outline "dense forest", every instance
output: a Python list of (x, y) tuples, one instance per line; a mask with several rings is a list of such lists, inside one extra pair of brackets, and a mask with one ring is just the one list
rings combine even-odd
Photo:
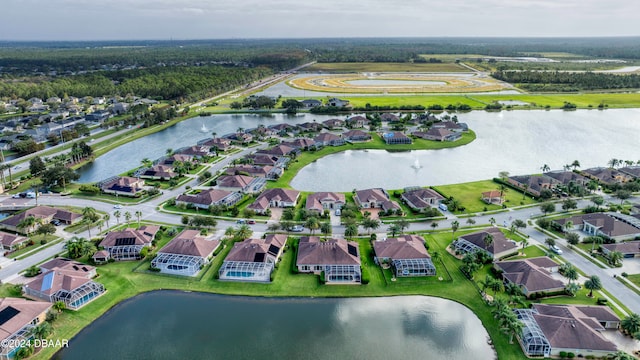
[(80, 97), (88, 96), (121, 95), (134, 94), (138, 96), (162, 99), (194, 100), (217, 94), (271, 74), (273, 70), (264, 66), (250, 68), (233, 66), (212, 66), (190, 67), (186, 66), (164, 67), (115, 71), (103, 71), (73, 76), (52, 77), (48, 76), (34, 76), (2, 81), (0, 83), (0, 97), (14, 97), (26, 99), (36, 97), (45, 99), (52, 96), (57, 96), (63, 99), (65, 95)]
[(602, 73), (585, 72), (531, 71), (498, 71), (491, 74), (494, 78), (511, 83), (515, 84), (524, 89), (532, 91), (560, 91), (564, 92), (586, 90), (604, 90), (627, 89), (636, 89), (640, 88), (640, 75), (635, 74), (627, 75), (621, 75)]

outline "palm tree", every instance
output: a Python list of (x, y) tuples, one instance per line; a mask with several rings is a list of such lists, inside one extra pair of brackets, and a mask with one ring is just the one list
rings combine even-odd
[(637, 334), (640, 330), (640, 315), (636, 314), (637, 313), (633, 313), (624, 319), (623, 319), (620, 324), (622, 329), (626, 334), (631, 335)]
[(400, 219), (396, 221), (396, 224), (399, 226), (401, 234), (406, 228), (407, 230), (409, 226), (409, 222), (405, 219)]
[(580, 162), (578, 160), (574, 160), (571, 165), (574, 169), (575, 170), (581, 166)]
[(345, 227), (345, 234), (344, 232), (345, 237), (349, 238), (349, 239), (353, 237), (358, 235), (358, 228), (356, 224), (350, 224)]
[(436, 221), (433, 221), (430, 226), (431, 226), (434, 231), (435, 231), (435, 230), (439, 225), (440, 224)]
[(452, 240), (455, 239), (455, 232), (459, 229), (459, 225), (460, 225), (458, 220), (454, 220), (451, 224), (452, 236)]
[(103, 216), (103, 217), (106, 224), (107, 229), (109, 226), (110, 215), (108, 213)]
[(115, 216), (117, 221), (117, 225), (119, 225), (119, 220), (122, 215), (120, 211), (118, 210), (116, 210), (113, 215)]
[(568, 279), (570, 284), (574, 281), (577, 280), (579, 275), (576, 268), (572, 265), (571, 264), (567, 264), (563, 270), (562, 275)]
[(620, 263), (623, 257), (622, 253), (618, 251), (614, 251), (609, 253), (609, 260), (612, 266), (618, 266)]
[(332, 228), (331, 224), (327, 221), (328, 222), (323, 222), (320, 226), (320, 230), (325, 236), (325, 240), (332, 232)]
[(253, 234), (253, 232), (249, 226), (245, 224), (243, 224), (235, 230), (235, 235), (234, 237), (239, 240), (244, 240), (250, 238)]
[(141, 163), (143, 167), (148, 168), (152, 166), (152, 162), (149, 158), (145, 158), (141, 160)]
[(91, 239), (91, 234), (90, 230), (93, 223), (99, 219), (99, 216), (96, 211), (93, 207), (87, 207), (83, 208), (82, 213), (84, 219), (87, 223), (87, 230), (89, 235), (89, 239)]
[(130, 224), (130, 221), (132, 217), (132, 214), (128, 211), (127, 210), (124, 214), (125, 221), (127, 222), (127, 226), (131, 225)]
[(596, 210), (599, 211), (599, 207), (604, 204), (604, 198), (601, 196), (595, 196), (591, 198), (591, 202), (593, 202), (596, 206)]
[(318, 219), (314, 216), (311, 216), (310, 218), (309, 216), (305, 222), (305, 227), (306, 227), (311, 231), (311, 235), (313, 235), (314, 231), (318, 229), (320, 226)]
[(595, 246), (596, 244), (599, 245), (603, 243), (604, 241), (604, 239), (602, 237), (598, 236), (591, 236), (590, 238), (592, 241), (592, 247), (591, 252), (592, 254), (595, 250)]
[(53, 304), (53, 308), (59, 312), (57, 313), (59, 313), (66, 309), (66, 303), (63, 301), (57, 301)]
[(546, 164), (543, 164), (543, 167), (542, 165), (541, 169), (543, 173), (546, 172), (550, 171), (550, 167)]
[(611, 158), (613, 159), (610, 159), (608, 163), (609, 167), (614, 168), (618, 165), (620, 160), (619, 160), (615, 158)]
[(508, 190), (507, 186), (504, 184), (499, 184), (498, 189), (500, 192), (500, 196), (501, 200), (503, 198), (503, 194), (507, 192)]
[(501, 328), (504, 333), (510, 335), (509, 343), (512, 344), (513, 342), (513, 335), (521, 336), (524, 326), (524, 324), (519, 320), (518, 320), (516, 315), (511, 311), (504, 317), (501, 322)]
[(485, 249), (487, 249), (493, 244), (494, 238), (492, 234), (487, 233), (483, 239), (485, 247)]
[(139, 210), (135, 211), (135, 216), (137, 217), (138, 227), (140, 227), (140, 221), (142, 214), (143, 213)]
[(27, 234), (33, 230), (33, 228), (37, 222), (36, 218), (34, 216), (30, 215), (29, 215), (19, 222), (16, 227), (19, 229), (23, 230)]
[(500, 177), (503, 181), (507, 181), (506, 180), (509, 176), (510, 175), (508, 171), (500, 171), (498, 175), (499, 175), (499, 179)]
[(555, 239), (549, 237), (545, 239), (545, 244), (547, 244), (549, 248), (550, 248), (556, 244), (556, 243)]
[(166, 156), (169, 157), (172, 155), (173, 155), (173, 149), (171, 148), (167, 148), (166, 151)]
[(363, 220), (361, 224), (363, 228), (368, 229), (368, 234), (370, 234), (372, 230), (373, 230), (377, 229), (380, 225), (380, 221), (377, 219), (373, 219), (369, 217), (368, 217), (364, 219)]
[(522, 246), (523, 252), (524, 250), (529, 244), (529, 243), (528, 239), (524, 238), (522, 241)]
[(11, 166), (11, 165), (6, 163), (2, 163), (1, 165), (0, 163), (0, 177), (3, 185), (7, 184), (6, 183), (5, 175), (4, 174), (5, 170), (9, 169)]
[(595, 290), (599, 290), (602, 288), (602, 284), (600, 279), (597, 275), (592, 275), (590, 278), (585, 281), (584, 286), (586, 289), (590, 290), (588, 296), (591, 297), (593, 296), (593, 291)]
[(495, 226), (496, 222), (495, 218), (493, 217), (492, 216), (489, 220), (489, 223), (493, 226)]
[(51, 333), (52, 329), (51, 330), (51, 325), (47, 322), (42, 322), (34, 327), (30, 330), (30, 334), (36, 339), (44, 339), (48, 337)]
[(395, 237), (396, 235), (397, 234), (401, 232), (401, 228), (400, 227), (397, 223), (393, 223), (388, 227), (388, 231), (391, 232), (391, 237)]

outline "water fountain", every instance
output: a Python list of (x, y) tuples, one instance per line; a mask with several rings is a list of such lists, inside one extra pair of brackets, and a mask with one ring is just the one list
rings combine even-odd
[(421, 168), (422, 168), (422, 167), (419, 162), (419, 160), (420, 159), (416, 158), (413, 165), (411, 167), (417, 170)]
[(202, 122), (202, 127), (200, 128), (200, 132), (205, 133), (209, 132), (209, 131), (206, 127), (204, 123), (204, 119)]

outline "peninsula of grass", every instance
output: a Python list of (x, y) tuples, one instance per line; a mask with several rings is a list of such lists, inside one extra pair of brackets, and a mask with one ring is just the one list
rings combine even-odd
[(373, 134), (373, 139), (368, 142), (351, 143), (339, 146), (328, 146), (316, 151), (307, 151), (300, 154), (288, 164), (288, 168), (280, 178), (276, 181), (266, 183), (268, 188), (291, 188), (290, 183), (297, 173), (305, 166), (325, 156), (349, 150), (368, 150), (372, 149), (394, 151), (423, 150), (434, 150), (462, 146), (471, 143), (476, 137), (476, 133), (470, 130), (463, 134), (459, 140), (452, 142), (443, 142), (420, 139), (414, 139), (412, 144), (387, 145), (378, 134)]

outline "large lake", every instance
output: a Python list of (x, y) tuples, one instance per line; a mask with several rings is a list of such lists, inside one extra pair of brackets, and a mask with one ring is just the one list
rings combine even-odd
[(302, 169), (292, 181), (291, 186), (299, 190), (312, 191), (347, 191), (375, 187), (395, 189), (418, 185), (439, 185), (474, 181), (497, 177), (500, 171), (507, 171), (514, 175), (521, 174), (539, 173), (543, 164), (547, 164), (553, 169), (562, 169), (563, 165), (579, 160), (583, 168), (606, 165), (611, 158), (640, 161), (640, 109), (569, 111), (513, 111), (491, 112), (477, 111), (457, 115), (461, 122), (466, 122), (476, 133), (478, 139), (467, 145), (451, 149), (396, 152), (377, 150), (345, 151), (322, 158)]
[[(393, 189), (416, 185), (435, 185), (493, 178), (502, 170), (515, 174), (538, 172), (545, 163), (555, 170), (578, 159), (583, 167), (605, 165), (610, 158), (640, 161), (638, 146), (640, 138), (640, 109), (617, 109), (603, 111), (593, 110), (565, 111), (510, 111), (494, 112), (476, 111), (458, 114), (460, 121), (467, 122), (477, 135), (477, 140), (465, 146), (435, 151), (396, 152), (378, 151), (348, 151), (326, 157), (304, 168), (293, 180), (292, 185), (297, 189), (311, 191), (350, 191), (355, 188), (381, 187)], [(155, 159), (165, 154), (167, 148), (177, 148), (194, 144), (200, 139), (211, 136), (214, 131), (219, 135), (233, 132), (240, 128), (250, 128), (284, 122), (295, 124), (315, 120), (319, 122), (336, 116), (305, 114), (294, 116), (279, 114), (270, 116), (245, 114), (241, 115), (219, 115), (192, 118), (164, 130), (126, 144), (107, 153), (80, 170), (80, 182), (95, 182), (126, 171), (139, 165), (143, 158)], [(412, 166), (417, 161), (422, 167), (416, 170)], [(203, 122), (208, 132), (200, 132)]]
[(496, 357), (487, 341), (488, 335), (480, 321), (469, 309), (455, 302), (431, 297), (411, 296), (380, 298), (320, 299), (278, 299), (235, 297), (208, 294), (159, 291), (141, 295), (118, 305), (78, 334), (67, 347), (53, 358), (66, 360), (135, 359), (325, 359), (408, 359), (488, 360)]

